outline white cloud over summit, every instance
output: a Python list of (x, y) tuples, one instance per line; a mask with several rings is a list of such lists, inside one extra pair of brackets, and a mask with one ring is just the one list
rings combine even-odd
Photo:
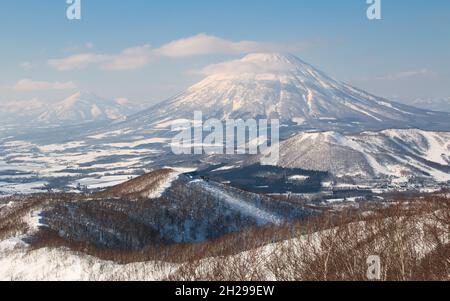
[(215, 54), (241, 54), (243, 53), (259, 51), (265, 48), (268, 52), (269, 48), (275, 49), (276, 45), (265, 44), (252, 41), (243, 41), (235, 42), (204, 34), (199, 34), (192, 37), (177, 40), (164, 45), (160, 48), (155, 50), (155, 54), (168, 57), (184, 57)]
[(58, 59), (52, 59), (48, 61), (49, 65), (61, 71), (84, 69), (90, 66), (96, 66), (101, 69), (108, 70), (132, 70), (144, 67), (152, 61), (162, 57), (176, 58), (218, 54), (244, 54), (254, 52), (293, 51), (297, 51), (317, 45), (319, 41), (312, 41), (300, 43), (290, 43), (286, 44), (249, 41), (232, 41), (203, 33), (191, 37), (179, 39), (165, 44), (158, 48), (152, 48), (149, 44), (126, 49), (117, 54), (106, 54), (84, 53), (74, 55)]
[[(209, 65), (204, 68), (201, 73), (205, 75), (228, 75), (233, 76), (243, 74), (255, 74), (274, 73), (290, 71), (288, 70), (293, 66), (286, 61), (278, 60), (266, 60), (264, 58), (272, 54), (260, 53), (256, 53), (240, 59), (228, 61), (222, 63)], [(261, 61), (264, 61), (264, 64), (261, 64)]]

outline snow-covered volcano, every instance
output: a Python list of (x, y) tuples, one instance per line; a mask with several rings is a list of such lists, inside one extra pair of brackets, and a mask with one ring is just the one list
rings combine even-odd
[(382, 99), (334, 79), (292, 55), (275, 53), (259, 53), (248, 55), (241, 59), (207, 67), (204, 71), (208, 76), (202, 81), (171, 99), (135, 116), (131, 120), (139, 123), (154, 124), (155, 122), (182, 119), (192, 119), (194, 111), (202, 111), (205, 118), (217, 118), (222, 120), (230, 118), (279, 118), (283, 124), (302, 129), (335, 130), (357, 131), (371, 129), (400, 128), (418, 128), (432, 130), (450, 130), (450, 114), (427, 111)]

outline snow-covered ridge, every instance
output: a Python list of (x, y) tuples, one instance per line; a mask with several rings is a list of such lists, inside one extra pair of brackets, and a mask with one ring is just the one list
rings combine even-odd
[(429, 110), (448, 112), (450, 112), (450, 97), (444, 97), (446, 98), (428, 99), (416, 99), (409, 102), (413, 105), (421, 108), (425, 108)]
[(142, 263), (119, 264), (112, 261), (103, 260), (84, 254), (68, 250), (63, 248), (55, 249), (46, 248), (30, 251), (23, 242), (16, 238), (12, 238), (7, 240), (0, 242), (0, 280), (5, 281), (15, 281), (19, 280), (26, 281), (122, 281), (149, 281), (162, 280), (175, 271), (179, 265), (152, 261)]
[(127, 103), (108, 100), (87, 92), (78, 92), (51, 107), (49, 110), (39, 115), (38, 120), (47, 123), (57, 123), (70, 122), (75, 123), (80, 122), (104, 120), (117, 120), (125, 117), (133, 112), (133, 108), (131, 104), (127, 105)]
[(294, 167), (315, 170), (327, 171), (337, 176), (351, 176), (355, 178), (373, 179), (379, 177), (388, 177), (405, 182), (412, 178), (426, 178), (442, 182), (450, 181), (450, 132), (433, 132), (418, 130), (403, 130), (391, 129), (379, 132), (365, 132), (353, 135), (346, 135), (335, 132), (301, 133), (283, 142), (280, 147), (280, 161), (272, 163), (287, 167)]
[(78, 92), (62, 100), (54, 103), (35, 99), (31, 101), (8, 103), (0, 106), (1, 111), (2, 123), (20, 124), (21, 126), (44, 125), (50, 124), (55, 125), (75, 124), (80, 123), (96, 121), (116, 120), (120, 120), (136, 112), (143, 107), (123, 100), (112, 100), (103, 98), (89, 92)]
[(138, 198), (153, 199), (160, 198), (163, 194), (172, 184), (182, 172), (171, 169), (164, 169), (149, 173), (149, 174), (139, 177), (116, 186), (100, 194), (100, 196), (119, 197), (125, 197)]

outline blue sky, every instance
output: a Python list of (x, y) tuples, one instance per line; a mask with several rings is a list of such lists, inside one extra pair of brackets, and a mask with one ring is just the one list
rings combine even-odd
[(382, 21), (370, 21), (366, 18), (367, 0), (304, 0), (189, 0), (150, 1), (146, 0), (113, 1), (109, 0), (82, 0), (82, 21), (66, 20), (66, 0), (2, 0), (0, 12), (0, 102), (27, 100), (34, 98), (52, 101), (69, 95), (77, 90), (87, 90), (109, 98), (125, 98), (135, 101), (151, 103), (163, 100), (182, 90), (202, 78), (198, 71), (210, 64), (240, 57), (249, 52), (269, 49), (289, 51), (335, 77), (376, 94), (394, 99), (437, 98), (450, 96), (450, 0), (382, 0)]

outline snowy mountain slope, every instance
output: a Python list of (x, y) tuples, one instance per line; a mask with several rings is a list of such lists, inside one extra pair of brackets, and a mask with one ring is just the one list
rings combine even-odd
[(347, 176), (356, 179), (370, 179), (386, 177), (391, 177), (400, 181), (406, 181), (411, 177), (431, 179), (442, 182), (450, 181), (450, 133), (442, 132), (431, 132), (419, 130), (396, 130), (392, 129), (379, 132), (367, 132), (351, 135), (345, 135), (335, 132), (301, 133), (281, 143), (280, 148), (280, 161), (273, 163), (285, 167), (293, 167), (314, 170), (327, 171), (339, 177)]
[(44, 123), (81, 123), (90, 121), (111, 120), (117, 120), (122, 119), (135, 112), (132, 105), (130, 104), (104, 99), (88, 92), (79, 92), (54, 105), (45, 112), (44, 112), (37, 117), (37, 120)]
[(214, 195), (218, 199), (224, 202), (230, 206), (230, 207), (244, 215), (246, 215), (256, 220), (258, 224), (264, 225), (269, 224), (282, 224), (286, 219), (277, 214), (264, 209), (243, 199), (236, 196), (222, 187), (215, 185), (202, 181), (195, 181), (190, 183), (199, 187), (205, 191)]
[(35, 99), (30, 101), (11, 102), (0, 105), (0, 124), (8, 124), (25, 126), (64, 125), (82, 123), (96, 121), (104, 121), (123, 120), (127, 116), (137, 112), (144, 107), (122, 100), (122, 101), (105, 99), (88, 92), (78, 92), (63, 100), (55, 103), (47, 102)]
[(40, 114), (46, 110), (46, 104), (38, 99), (33, 99), (29, 101), (18, 101), (14, 102), (0, 103), (0, 124), (18, 124), (28, 122), (32, 119), (36, 118), (36, 116)]
[(125, 264), (121, 264), (111, 261), (102, 260), (98, 258), (63, 248), (54, 249), (50, 248), (44, 248), (36, 250), (30, 250), (28, 245), (19, 239), (15, 238), (11, 238), (4, 241), (0, 242), (0, 280), (3, 281), (148, 281), (163, 280), (177, 269), (177, 264), (149, 261), (144, 263), (140, 262)]
[(446, 112), (450, 112), (450, 97), (445, 97), (447, 98), (428, 98), (430, 99), (419, 98), (409, 102), (411, 105), (429, 110)]
[(145, 199), (153, 199), (160, 198), (166, 189), (168, 189), (172, 184), (172, 182), (176, 180), (181, 173), (171, 169), (161, 169), (126, 182), (115, 186), (99, 194), (98, 197), (115, 197)]
[(194, 111), (202, 111), (204, 118), (217, 118), (221, 120), (232, 118), (279, 118), (284, 125), (289, 125), (290, 132), (300, 129), (335, 130), (337, 129), (355, 132), (359, 130), (376, 130), (390, 128), (412, 128), (450, 130), (449, 118), (450, 114), (427, 111), (382, 99), (334, 79), (292, 55), (275, 53), (260, 53), (248, 55), (242, 59), (208, 67), (205, 71), (208, 75), (204, 80), (169, 100), (133, 116), (120, 126), (130, 128), (138, 128), (146, 125), (145, 129), (154, 128), (170, 128), (171, 123), (181, 120), (192, 120)]

